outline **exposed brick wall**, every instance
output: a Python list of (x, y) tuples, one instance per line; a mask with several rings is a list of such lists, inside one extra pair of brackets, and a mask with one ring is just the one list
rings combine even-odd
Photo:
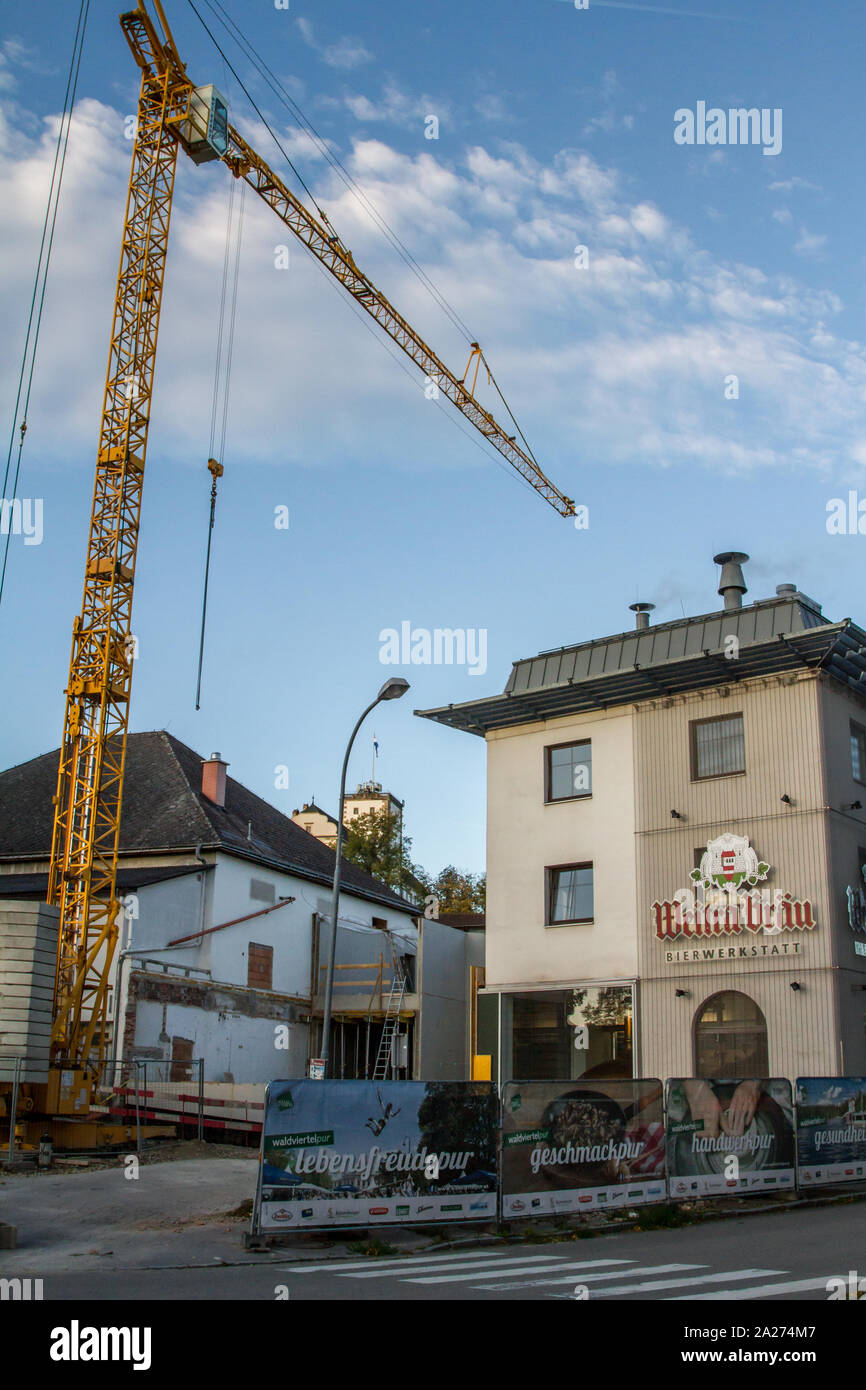
[[(238, 1013), (251, 1018), (266, 1018), (288, 1023), (301, 1022), (310, 1014), (309, 1001), (270, 992), (223, 984), (216, 984), (210, 981), (133, 972), (130, 978), (125, 1045), (132, 1045), (135, 1028), (135, 1000), (177, 1005), (209, 1011)], [(130, 1014), (132, 1018), (132, 1032), (130, 1033)]]

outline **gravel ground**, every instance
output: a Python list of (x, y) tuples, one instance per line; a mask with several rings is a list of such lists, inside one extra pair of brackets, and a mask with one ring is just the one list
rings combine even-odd
[(149, 1154), (136, 1171), (129, 1161), (100, 1159), (87, 1168), (65, 1167), (57, 1171), (0, 1175), (0, 1220), (17, 1227), (17, 1250), (3, 1254), (4, 1271), (35, 1273), (107, 1263), (118, 1269), (207, 1263), (242, 1257), (242, 1232), (247, 1228), (256, 1179), (256, 1153), (233, 1149), (230, 1154), (213, 1152), (215, 1145), (171, 1145), (184, 1151), (182, 1157)]

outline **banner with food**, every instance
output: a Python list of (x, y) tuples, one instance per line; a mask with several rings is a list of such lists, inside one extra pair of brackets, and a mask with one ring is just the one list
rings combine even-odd
[(509, 1082), (503, 1086), (501, 1177), (503, 1218), (633, 1207), (643, 1203), (666, 1200), (665, 1169), (665, 1133), (662, 1105), (663, 1093), (661, 1080), (598, 1080)]
[(336, 1226), (372, 1226), (408, 1222), (492, 1220), (497, 1210), (498, 1097), (492, 1084), (481, 1082), (386, 1082), (306, 1080), (272, 1082), (267, 1087), (254, 1230), (269, 1231)]
[(866, 1181), (866, 1077), (845, 1077), (827, 1078), (799, 1077), (796, 1081), (797, 1109), (797, 1146), (799, 1181), (802, 1188), (831, 1184), (847, 1184)]
[(795, 1153), (791, 1083), (787, 1079), (773, 1078), (720, 1079), (679, 1078), (667, 1080), (667, 1157), (670, 1195), (674, 1199), (712, 1195), (726, 1195), (783, 1190), (795, 1187)]

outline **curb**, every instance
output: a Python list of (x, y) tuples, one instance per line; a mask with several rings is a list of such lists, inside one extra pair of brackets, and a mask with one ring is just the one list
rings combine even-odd
[[(402, 1251), (388, 1258), (411, 1258), (413, 1254), (426, 1254), (430, 1252), (479, 1248), (488, 1245), (524, 1245), (551, 1243), (550, 1236), (559, 1236), (564, 1241), (581, 1232), (600, 1237), (625, 1230), (635, 1231), (634, 1219), (624, 1219), (600, 1226), (574, 1226), (540, 1235), (537, 1242), (523, 1237), (516, 1223), (501, 1226), (497, 1232), (457, 1237), (448, 1241), (431, 1241), (414, 1251)], [(713, 1221), (779, 1213), (787, 1213), (866, 1200), (866, 1190), (811, 1196), (789, 1202), (778, 1202), (737, 1210), (711, 1210), (692, 1216), (683, 1225), (697, 1225)], [(244, 1232), (244, 1248), (280, 1259), (283, 1263), (302, 1263), (314, 1259), (319, 1263), (343, 1260), (352, 1252), (329, 1250), (303, 1253), (290, 1247), (278, 1254), (279, 1247), (274, 1245), (247, 1245), (247, 1241), (267, 1240), (267, 1237), (253, 1237)], [(640, 1231), (641, 1234), (650, 1235), (684, 1227), (661, 1227), (654, 1231)], [(377, 1257), (369, 1256), (372, 1265)]]

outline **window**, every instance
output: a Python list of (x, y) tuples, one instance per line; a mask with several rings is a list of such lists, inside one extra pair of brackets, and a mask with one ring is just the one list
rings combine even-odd
[(248, 987), (268, 990), (272, 990), (273, 958), (273, 947), (250, 942), (248, 950)]
[(737, 991), (724, 991), (713, 996), (702, 1005), (695, 1017), (695, 1076), (701, 1078), (766, 1078), (769, 1069), (766, 1022), (761, 1009), (749, 996)]
[(593, 864), (587, 863), (547, 869), (548, 884), (547, 925), (588, 922), (593, 920)]
[(852, 721), (850, 725), (850, 737), (852, 772), (854, 780), (866, 784), (866, 730)]
[(546, 747), (545, 800), (549, 802), (587, 797), (592, 794), (592, 757), (590, 740)]
[(527, 1080), (556, 1077), (575, 1079), (583, 1077), (625, 1078), (633, 1075), (632, 1045), (633, 1021), (632, 986), (587, 986), (561, 991), (534, 991), (503, 996), (506, 1030), (511, 1020), (512, 1054), (510, 1060), (506, 1053), (503, 1064), (512, 1076)]
[(743, 717), (741, 713), (720, 718), (694, 721), (690, 722), (692, 780), (731, 775), (745, 772), (745, 751)]

